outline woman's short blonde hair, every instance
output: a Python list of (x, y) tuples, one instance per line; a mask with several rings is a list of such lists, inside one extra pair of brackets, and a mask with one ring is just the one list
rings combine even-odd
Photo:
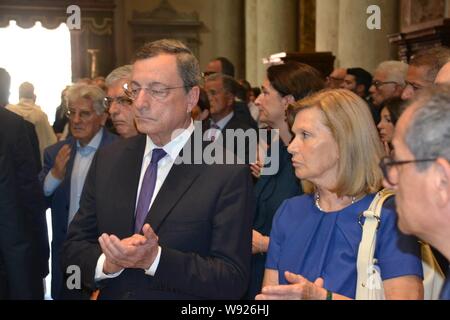
[[(361, 98), (352, 92), (344, 89), (324, 90), (298, 101), (289, 107), (287, 113), (289, 124), (292, 128), (296, 115), (303, 110), (311, 108), (318, 108), (323, 115), (324, 125), (328, 127), (337, 143), (339, 152), (337, 183), (334, 192), (339, 196), (360, 196), (364, 194), (377, 192), (381, 189), (383, 176), (379, 164), (380, 159), (384, 156), (384, 150), (367, 103)], [(315, 191), (313, 184), (308, 181), (302, 181), (305, 192), (310, 193)]]

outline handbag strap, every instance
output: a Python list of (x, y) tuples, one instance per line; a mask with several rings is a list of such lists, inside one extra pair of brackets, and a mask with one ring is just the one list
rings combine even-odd
[[(372, 278), (376, 273), (374, 267), (377, 262), (374, 256), (377, 238), (377, 231), (381, 222), (381, 209), (386, 199), (394, 195), (394, 191), (389, 189), (384, 189), (378, 192), (367, 210), (360, 215), (359, 222), (362, 227), (362, 238), (359, 247), (357, 259), (357, 277), (356, 300), (372, 300), (374, 290), (382, 290), (382, 283), (378, 283), (378, 287), (374, 287), (373, 278)], [(364, 224), (362, 224), (361, 220), (364, 215), (365, 219)]]

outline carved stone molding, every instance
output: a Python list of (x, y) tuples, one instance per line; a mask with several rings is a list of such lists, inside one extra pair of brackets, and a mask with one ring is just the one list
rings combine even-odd
[(0, 27), (6, 27), (10, 20), (15, 20), (18, 26), (24, 28), (30, 28), (34, 26), (37, 21), (40, 21), (43, 27), (49, 29), (57, 28), (61, 23), (65, 23), (70, 15), (67, 12), (67, 8), (72, 5), (79, 5), (81, 12), (81, 30), (76, 29), (70, 30), (71, 35), (72, 74), (73, 80), (90, 76), (90, 57), (86, 49), (98, 49), (97, 69), (99, 74), (104, 75), (108, 73), (113, 69), (115, 61), (113, 32), (114, 0), (4, 0), (0, 0)]
[(389, 35), (389, 41), (393, 44), (398, 45), (398, 56), (401, 61), (408, 62), (411, 56), (417, 52), (429, 48), (441, 46), (450, 46), (450, 19), (445, 18), (445, 0), (402, 0), (401, 5), (401, 33)]
[(193, 51), (195, 55), (198, 55), (200, 42), (199, 32), (203, 28), (203, 24), (199, 19), (198, 13), (194, 12), (190, 13), (181, 13), (174, 9), (168, 0), (162, 0), (157, 8), (149, 12), (142, 12), (134, 11), (132, 19), (129, 23), (131, 27), (133, 36), (133, 46), (135, 51), (146, 42), (166, 38), (174, 38), (182, 41)]

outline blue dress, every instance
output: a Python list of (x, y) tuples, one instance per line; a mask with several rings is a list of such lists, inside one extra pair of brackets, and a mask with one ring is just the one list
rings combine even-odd
[[(254, 219), (253, 228), (265, 236), (269, 236), (271, 231), (273, 218), (277, 210), (285, 200), (303, 193), (300, 182), (295, 175), (291, 160), (291, 156), (288, 152), (286, 147), (280, 140), (279, 147), (279, 154), (280, 164), (278, 174), (269, 176), (261, 176), (255, 186), (254, 191), (256, 199), (256, 211)], [(247, 292), (245, 298), (253, 300), (257, 294), (261, 292), (261, 288), (264, 274), (266, 258), (266, 254), (252, 254), (250, 284)]]
[[(358, 222), (358, 215), (368, 208), (375, 195), (371, 194), (338, 212), (324, 213), (315, 206), (313, 195), (305, 195), (290, 199), (284, 202), (275, 215), (271, 232), (269, 250), (266, 265), (266, 269), (279, 270), (279, 284), (287, 284), (284, 275), (286, 270), (303, 276), (313, 282), (319, 277), (324, 278), (324, 288), (350, 298), (355, 298), (356, 292), (357, 271), (356, 266), (357, 254), (362, 235), (362, 229)], [(393, 197), (384, 204), (381, 217), (381, 225), (377, 235), (377, 243), (375, 253), (383, 280), (409, 275), (415, 275), (422, 278), (422, 268), (420, 256), (420, 246), (415, 238), (401, 234), (396, 225), (397, 219)]]
[(450, 300), (450, 268), (447, 274), (446, 279), (446, 280), (443, 287), (441, 292), (440, 295), (440, 300)]

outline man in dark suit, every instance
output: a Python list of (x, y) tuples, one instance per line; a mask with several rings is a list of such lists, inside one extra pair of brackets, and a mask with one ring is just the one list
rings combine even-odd
[(67, 140), (59, 142), (47, 148), (44, 153), (44, 166), (39, 176), (52, 213), (52, 229), (53, 233), (52, 248), (52, 297), (55, 299), (59, 298), (61, 293), (63, 273), (60, 268), (60, 252), (67, 233), (68, 226), (79, 207), (79, 201), (85, 178), (95, 153), (97, 149), (114, 141), (117, 137), (103, 129), (107, 116), (104, 104), (105, 93), (96, 86), (82, 84), (70, 87), (67, 92), (69, 125), (72, 134)]
[(32, 155), (32, 148), (26, 132), (25, 120), (4, 108), (0, 108), (0, 299), (43, 299), (43, 286), (41, 270), (35, 259), (39, 258), (32, 229), (34, 215), (42, 206), (42, 199), (36, 191), (40, 190), (37, 178), (37, 171)]
[(0, 227), (1, 240), (0, 275), (0, 299), (12, 298), (17, 299), (44, 299), (43, 279), (48, 273), (48, 261), (49, 255), (48, 238), (43, 195), (37, 177), (41, 164), (38, 141), (34, 125), (4, 109), (8, 103), (10, 86), (10, 77), (6, 69), (0, 68), (0, 190), (0, 222), (4, 225)]
[(82, 285), (93, 290), (100, 288), (99, 299), (236, 299), (242, 297), (248, 283), (251, 252), (251, 226), (253, 211), (252, 185), (248, 167), (238, 165), (194, 164), (191, 158), (202, 157), (201, 151), (187, 157), (197, 135), (189, 113), (198, 101), (200, 72), (198, 61), (186, 46), (175, 40), (159, 40), (146, 45), (137, 52), (131, 80), (127, 92), (134, 101), (137, 129), (145, 134), (118, 142), (99, 151), (88, 174), (79, 210), (70, 228), (63, 252), (63, 266), (80, 265)]
[[(257, 160), (252, 158), (248, 156), (250, 151), (256, 158), (257, 133), (255, 129), (249, 122), (247, 118), (244, 118), (240, 112), (236, 112), (236, 107), (238, 104), (235, 99), (237, 82), (232, 78), (226, 75), (218, 73), (208, 76), (205, 80), (205, 91), (207, 92), (210, 104), (210, 118), (204, 121), (202, 130), (206, 131), (206, 140), (224, 143), (223, 146), (236, 154), (244, 163), (248, 164)], [(244, 133), (253, 138), (253, 144), (246, 140), (240, 139), (233, 137), (235, 146), (231, 146), (227, 133), (237, 133), (237, 129), (242, 129), (243, 137)], [(250, 146), (254, 146), (253, 150), (250, 150)], [(248, 108), (244, 104), (243, 108)]]

